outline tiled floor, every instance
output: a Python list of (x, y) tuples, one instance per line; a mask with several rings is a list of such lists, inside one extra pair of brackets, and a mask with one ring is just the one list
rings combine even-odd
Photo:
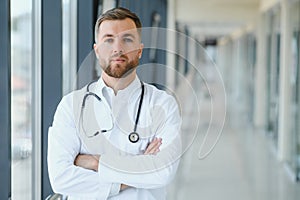
[[(254, 130), (251, 126), (244, 122), (242, 118), (234, 117), (234, 110), (230, 110), (226, 117), (226, 122), (219, 141), (209, 156), (201, 160), (199, 158), (199, 149), (202, 143), (209, 124), (210, 124), (210, 132), (216, 132), (208, 138), (208, 142), (211, 146), (217, 137), (217, 131), (220, 127), (219, 122), (212, 121), (209, 123), (209, 117), (199, 119), (198, 113), (194, 107), (196, 102), (187, 102), (186, 109), (190, 104), (190, 108), (183, 113), (184, 118), (183, 125), (184, 138), (193, 138), (189, 132), (194, 130), (189, 129), (190, 125), (201, 121), (196, 138), (181, 159), (181, 163), (176, 176), (174, 180), (168, 188), (168, 199), (171, 200), (300, 200), (300, 183), (295, 183), (287, 174), (284, 165), (277, 160), (272, 150), (272, 146), (271, 142), (262, 131)], [(201, 116), (206, 116), (210, 114), (209, 104), (210, 98), (205, 98), (199, 94), (201, 101)], [(218, 105), (214, 107), (218, 110)], [(214, 98), (218, 99), (217, 94)]]

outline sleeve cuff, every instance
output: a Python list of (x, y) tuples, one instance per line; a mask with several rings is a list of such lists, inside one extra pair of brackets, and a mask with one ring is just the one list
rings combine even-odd
[[(110, 192), (109, 191), (108, 197), (114, 196), (118, 194), (119, 194), (121, 186), (121, 184), (119, 183), (111, 183)], [(101, 179), (101, 174), (103, 174), (103, 171), (105, 167), (100, 164), (101, 163), (99, 160), (98, 166), (98, 170), (100, 178), (102, 181), (106, 181), (102, 178)], [(101, 169), (100, 171), (100, 167), (101, 165)]]
[(112, 183), (110, 191), (109, 196), (114, 196), (118, 194), (119, 194), (121, 185), (120, 183)]

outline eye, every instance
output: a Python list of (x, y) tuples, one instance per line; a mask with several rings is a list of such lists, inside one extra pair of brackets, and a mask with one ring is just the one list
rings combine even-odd
[(106, 43), (113, 43), (113, 38), (108, 38), (103, 41)]
[(123, 38), (124, 42), (128, 43), (132, 43), (133, 41), (133, 39), (129, 38), (124, 38), (124, 40)]

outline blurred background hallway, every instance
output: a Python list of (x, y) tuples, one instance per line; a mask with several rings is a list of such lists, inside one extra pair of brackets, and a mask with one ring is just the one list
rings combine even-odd
[(119, 6), (128, 8), (139, 16), (144, 27), (142, 40), (145, 46), (138, 70), (139, 78), (148, 83), (155, 83), (160, 89), (173, 92), (179, 100), (183, 118), (182, 139), (185, 149), (176, 177), (168, 188), (168, 200), (206, 199), (211, 200), (300, 200), (300, 4), (300, 0), (120, 0), (0, 0), (0, 128), (0, 174), (2, 182), (0, 189), (0, 200), (19, 200), (62, 199), (61, 195), (53, 193), (49, 180), (47, 166), (48, 127), (51, 125), (57, 105), (63, 96), (93, 80), (99, 78), (101, 70), (93, 53), (94, 35), (94, 25), (98, 16), (107, 10)]

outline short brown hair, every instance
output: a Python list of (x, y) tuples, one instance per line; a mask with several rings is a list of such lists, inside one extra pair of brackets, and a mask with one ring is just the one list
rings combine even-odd
[(97, 42), (97, 37), (99, 29), (100, 26), (103, 21), (110, 20), (122, 20), (128, 18), (132, 19), (134, 22), (138, 31), (139, 35), (141, 35), (141, 29), (142, 25), (139, 18), (136, 14), (125, 8), (119, 7), (115, 8), (114, 8), (107, 11), (101, 15), (99, 17), (96, 22), (95, 29), (95, 42)]

